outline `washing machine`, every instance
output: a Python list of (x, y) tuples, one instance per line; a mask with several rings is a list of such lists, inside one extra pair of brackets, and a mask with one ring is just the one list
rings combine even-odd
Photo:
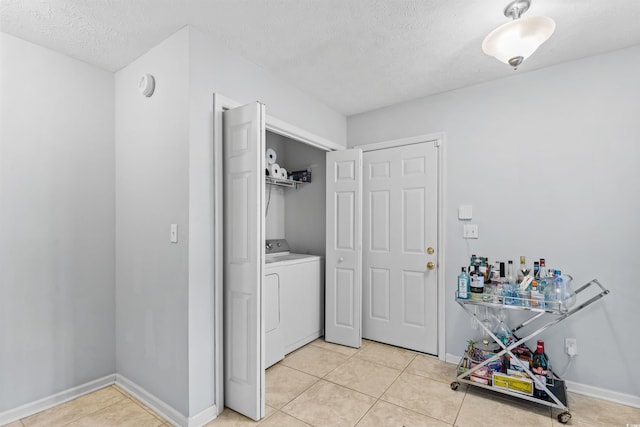
[(324, 319), (324, 260), (321, 256), (289, 252), (289, 243), (284, 239), (266, 240), (263, 287), (265, 330), (265, 367), (269, 367), (283, 358), (287, 354), (323, 335)]

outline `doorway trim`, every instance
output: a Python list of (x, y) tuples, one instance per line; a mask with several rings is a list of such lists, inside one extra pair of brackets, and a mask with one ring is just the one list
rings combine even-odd
[(446, 340), (445, 315), (446, 297), (445, 274), (445, 231), (446, 229), (444, 180), (445, 150), (445, 132), (427, 134), (369, 144), (358, 145), (350, 148), (360, 148), (364, 152), (372, 151), (409, 145), (428, 142), (433, 142), (438, 151), (437, 162), (438, 172), (437, 199), (438, 203), (437, 218), (437, 243), (439, 249), (437, 255), (437, 288), (438, 294), (437, 298), (438, 338), (438, 359), (442, 361), (446, 361)]
[[(213, 242), (214, 254), (213, 258), (214, 278), (214, 328), (215, 334), (214, 343), (215, 403), (218, 416), (224, 409), (224, 316), (223, 309), (224, 305), (223, 290), (224, 279), (223, 238), (224, 231), (223, 218), (224, 189), (223, 174), (223, 111), (238, 107), (244, 104), (219, 94), (213, 92), (212, 132), (213, 136), (213, 170), (211, 175), (213, 179)], [(302, 129), (268, 114), (265, 121), (266, 130), (326, 151), (344, 150), (346, 147)]]

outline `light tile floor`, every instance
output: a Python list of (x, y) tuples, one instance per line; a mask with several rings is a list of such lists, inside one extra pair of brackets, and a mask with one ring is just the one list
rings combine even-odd
[[(450, 384), (455, 375), (455, 366), (441, 362), (437, 358), (365, 340), (360, 350), (327, 343), (319, 339), (289, 355), (282, 361), (268, 369), (266, 373), (266, 417), (258, 423), (227, 409), (206, 427), (241, 427), (258, 425), (262, 427), (347, 426), (370, 427), (388, 426), (399, 427), (436, 427), (533, 426), (558, 427), (562, 426), (555, 418), (558, 412), (550, 408), (473, 387), (462, 386), (456, 391), (450, 390)], [(8, 425), (14, 427), (59, 426), (168, 426), (163, 419), (129, 395), (115, 386), (110, 386)], [(607, 427), (640, 424), (640, 409), (617, 404), (576, 394), (569, 393), (569, 404), (573, 418), (568, 425), (587, 427)]]
[[(323, 426), (394, 427), (438, 427), (531, 426), (562, 427), (556, 418), (559, 412), (550, 408), (473, 387), (462, 386), (456, 391), (449, 389), (455, 374), (455, 366), (441, 362), (437, 358), (382, 344), (364, 340), (362, 348), (357, 349), (331, 344), (319, 339), (288, 355), (283, 360), (266, 371), (266, 417), (258, 423), (227, 409), (206, 427), (280, 426), (285, 427)], [(588, 427), (624, 427), (628, 424), (640, 424), (640, 409), (617, 404), (585, 396), (569, 393), (569, 404), (573, 419), (566, 425)]]
[(55, 426), (94, 427), (120, 426), (125, 427), (150, 427), (167, 426), (166, 421), (124, 391), (115, 386), (110, 386), (99, 390), (41, 412), (8, 425), (8, 427), (32, 427)]

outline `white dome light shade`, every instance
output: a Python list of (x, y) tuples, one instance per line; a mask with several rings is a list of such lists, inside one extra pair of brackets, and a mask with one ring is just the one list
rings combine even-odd
[(497, 28), (487, 35), (483, 42), (482, 47), (484, 53), (494, 57), (500, 61), (516, 67), (536, 51), (538, 47), (548, 40), (555, 30), (555, 22), (550, 18), (542, 16), (535, 16), (531, 17), (518, 19), (507, 23)]

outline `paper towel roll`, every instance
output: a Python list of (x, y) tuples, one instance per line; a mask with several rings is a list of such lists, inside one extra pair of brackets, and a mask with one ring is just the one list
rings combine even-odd
[(274, 149), (268, 148), (265, 155), (266, 163), (270, 165), (275, 164), (275, 163), (277, 159), (277, 154)]
[(269, 169), (272, 177), (277, 178), (281, 177), (280, 176), (280, 166), (276, 163), (274, 163), (270, 165)]
[(286, 169), (284, 168), (280, 168), (280, 178), (285, 179), (289, 178), (288, 177), (288, 174)]

